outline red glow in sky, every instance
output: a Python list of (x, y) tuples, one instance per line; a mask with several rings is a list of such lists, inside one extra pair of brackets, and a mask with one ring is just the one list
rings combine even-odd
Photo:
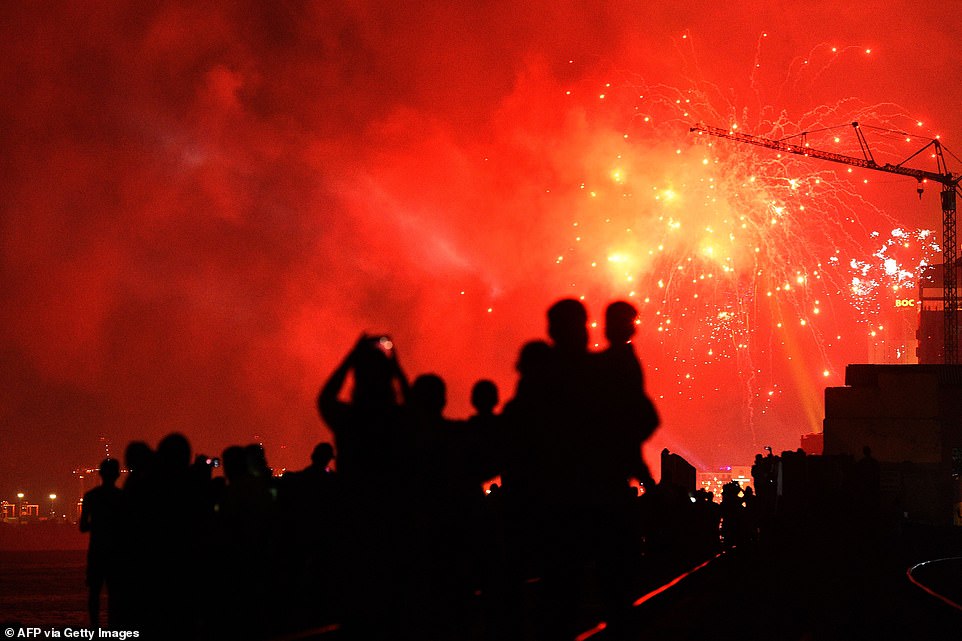
[[(451, 416), (466, 416), (468, 390), (477, 377), (495, 378), (507, 398), (514, 387), (513, 362), (522, 341), (543, 335), (543, 311), (560, 296), (583, 295), (594, 319), (612, 297), (629, 297), (643, 309), (639, 350), (665, 423), (651, 447), (667, 446), (702, 466), (747, 462), (760, 447), (797, 448), (799, 435), (819, 426), (823, 386), (841, 383), (845, 364), (883, 357), (897, 323), (882, 292), (898, 278), (887, 259), (911, 266), (932, 253), (915, 230), (941, 231), (937, 188), (918, 201), (912, 180), (795, 160), (691, 136), (687, 126), (696, 119), (774, 138), (858, 120), (940, 137), (951, 150), (962, 138), (957, 31), (939, 11), (909, 2), (707, 3), (699, 11), (675, 2), (512, 3), (371, 3), (16, 3), (0, 18), (0, 208), (0, 420), (0, 499), (19, 491), (67, 494), (70, 468), (98, 463), (107, 438), (116, 454), (133, 437), (155, 443), (172, 429), (186, 432), (199, 452), (216, 453), (228, 444), (261, 440), (274, 467), (303, 467), (313, 444), (328, 435), (313, 409), (316, 390), (361, 330), (389, 332), (410, 375), (433, 370), (448, 379)], [(879, 150), (901, 161), (923, 144), (880, 137)], [(852, 154), (852, 139), (817, 141)], [(875, 282), (858, 294), (851, 278)]]

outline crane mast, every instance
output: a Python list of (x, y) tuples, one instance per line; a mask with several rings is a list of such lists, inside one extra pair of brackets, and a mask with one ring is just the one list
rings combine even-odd
[[(944, 328), (943, 359), (944, 364), (957, 364), (959, 360), (959, 337), (958, 314), (959, 303), (956, 228), (956, 192), (962, 176), (948, 171), (940, 142), (933, 140), (900, 164), (880, 164), (875, 161), (858, 123), (852, 122), (862, 153), (864, 157), (850, 156), (810, 147), (807, 142), (805, 132), (799, 135), (801, 143), (770, 139), (727, 129), (700, 124), (691, 127), (690, 132), (704, 134), (784, 152), (872, 170), (912, 177), (919, 182), (918, 192), (921, 198), (923, 181), (932, 181), (941, 184), (941, 198), (943, 233), (943, 317)], [(928, 171), (904, 166), (905, 163), (932, 146), (939, 171)]]

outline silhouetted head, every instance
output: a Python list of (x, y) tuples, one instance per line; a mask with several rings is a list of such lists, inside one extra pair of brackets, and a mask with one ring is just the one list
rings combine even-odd
[(120, 465), (118, 459), (106, 458), (101, 463), (98, 470), (99, 475), (105, 484), (111, 485), (115, 484), (120, 475)]
[(156, 454), (156, 460), (161, 467), (167, 469), (185, 469), (189, 467), (191, 460), (191, 448), (188, 440), (183, 434), (177, 433), (171, 433), (162, 439), (158, 446)]
[(237, 445), (233, 445), (224, 449), (222, 453), (222, 462), (224, 474), (229, 482), (233, 482), (240, 478), (249, 475), (247, 453), (244, 447)]
[(355, 405), (374, 405), (397, 404), (396, 395), (394, 385), (394, 376), (395, 368), (386, 353), (377, 347), (374, 341), (362, 341), (355, 349), (353, 366), (354, 384), (352, 394), (352, 400)]
[(556, 347), (565, 352), (583, 352), (587, 350), (588, 342), (587, 319), (587, 313), (583, 304), (575, 299), (562, 299), (550, 307), (547, 314), (548, 322), (548, 334)]
[(322, 468), (326, 468), (334, 457), (334, 450), (332, 444), (328, 442), (322, 442), (315, 447), (311, 455), (311, 459), (312, 465)]
[(444, 381), (437, 374), (424, 374), (417, 377), (410, 388), (410, 405), (419, 414), (426, 417), (440, 417), (446, 404), (446, 387)]
[(529, 342), (524, 345), (521, 350), (516, 365), (516, 369), (522, 378), (526, 377), (537, 376), (545, 372), (550, 366), (552, 355), (552, 349), (546, 342), (538, 340)]
[(154, 456), (154, 452), (146, 442), (140, 441), (132, 441), (127, 446), (125, 450), (125, 461), (127, 469), (132, 473), (141, 473), (147, 470), (151, 464)]
[(636, 332), (637, 309), (629, 303), (624, 301), (616, 301), (607, 306), (605, 316), (605, 336), (611, 344), (622, 344), (628, 342)]
[(492, 413), (499, 401), (499, 395), (497, 386), (492, 380), (483, 379), (476, 382), (472, 388), (471, 397), (471, 403), (478, 414), (488, 415)]

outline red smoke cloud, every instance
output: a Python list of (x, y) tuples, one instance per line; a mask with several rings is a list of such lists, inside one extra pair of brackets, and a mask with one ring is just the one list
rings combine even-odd
[[(415, 8), (361, 1), (338, 3), (155, 3), (148, 7), (118, 3), (22, 3), (7, 8), (0, 29), (0, 146), (0, 236), (2, 492), (68, 493), (64, 471), (99, 461), (105, 436), (116, 454), (130, 438), (155, 442), (172, 429), (186, 432), (198, 450), (214, 454), (227, 444), (261, 439), (274, 466), (300, 467), (315, 442), (328, 436), (312, 405), (317, 388), (361, 330), (391, 332), (410, 374), (436, 370), (450, 382), (451, 415), (466, 415), (468, 390), (476, 378), (493, 377), (510, 396), (516, 350), (524, 340), (543, 335), (543, 311), (557, 297), (585, 293), (594, 318), (620, 289), (588, 276), (571, 288), (577, 269), (554, 263), (572, 244), (571, 222), (600, 213), (584, 204), (582, 183), (601, 180), (633, 115), (599, 107), (599, 93), (640, 87), (714, 85), (725, 99), (758, 113), (768, 102), (795, 115), (852, 95), (866, 104), (896, 103), (940, 132), (947, 143), (962, 138), (955, 82), (961, 54), (942, 16), (908, 2), (871, 2), (840, 10), (835, 3), (713, 3), (696, 12), (672, 3), (590, 2), (574, 9), (558, 3), (419, 3)], [(748, 461), (760, 443), (791, 448), (810, 426), (801, 407), (818, 401), (818, 386), (785, 382), (783, 407), (746, 429), (741, 383), (709, 402), (674, 400), (676, 372), (655, 339), (640, 340), (652, 391), (661, 396), (666, 421), (659, 440), (707, 465)], [(938, 227), (935, 200), (917, 206), (913, 186), (881, 181), (860, 194), (909, 226)], [(650, 136), (632, 149), (638, 174), (663, 183), (675, 177), (671, 154), (694, 143), (680, 125), (675, 138)], [(872, 56), (849, 54), (816, 75), (799, 72), (800, 59), (822, 42), (873, 51)], [(766, 352), (773, 378), (789, 378), (785, 347)], [(861, 346), (831, 356), (835, 369), (865, 353)]]

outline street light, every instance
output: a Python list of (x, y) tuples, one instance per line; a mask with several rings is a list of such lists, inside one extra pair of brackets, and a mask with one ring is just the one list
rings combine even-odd
[(23, 521), (23, 516), (22, 512), (23, 508), (23, 500), (25, 496), (23, 492), (17, 492), (18, 503), (17, 514), (19, 523)]
[(50, 510), (50, 519), (54, 519), (56, 515), (55, 508), (55, 503), (57, 496), (55, 493), (50, 493), (49, 498), (51, 503)]

